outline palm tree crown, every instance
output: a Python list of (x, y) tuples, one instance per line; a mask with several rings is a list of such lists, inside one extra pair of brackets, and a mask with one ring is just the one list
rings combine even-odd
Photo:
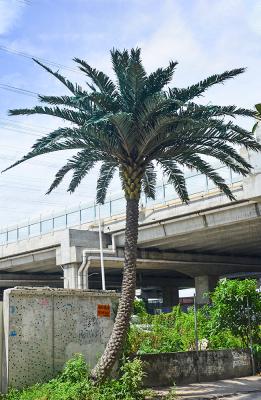
[(35, 59), (34, 61), (54, 76), (72, 93), (64, 96), (39, 96), (39, 100), (49, 106), (37, 106), (31, 109), (15, 109), (10, 111), (10, 115), (37, 114), (44, 114), (57, 117), (70, 122), (70, 126), (57, 129), (37, 141), (30, 152), (7, 169), (11, 168), (24, 161), (42, 154), (69, 149), (78, 151), (57, 173), (48, 193), (55, 189), (69, 171), (73, 172), (68, 191), (73, 192), (95, 164), (101, 162), (100, 172), (97, 184), (97, 203), (105, 202), (106, 192), (116, 170), (119, 170), (123, 190), (127, 199), (138, 199), (142, 188), (147, 197), (154, 198), (156, 181), (155, 163), (159, 164), (168, 178), (169, 183), (173, 184), (182, 201), (187, 202), (189, 198), (184, 177), (182, 166), (192, 168), (206, 175), (232, 200), (233, 196), (229, 188), (206, 160), (206, 155), (211, 155), (238, 173), (246, 176), (252, 167), (233, 148), (238, 144), (254, 150), (260, 149), (260, 145), (255, 141), (252, 134), (224, 117), (246, 116), (255, 117), (254, 111), (234, 106), (200, 105), (193, 101), (204, 94), (208, 88), (244, 72), (244, 67), (211, 76), (204, 80), (187, 88), (165, 87), (171, 82), (177, 62), (171, 61), (166, 68), (159, 68), (151, 74), (146, 73), (141, 61), (140, 49), (133, 49), (129, 52), (125, 51), (111, 50), (112, 63), (116, 78), (116, 83), (102, 72), (95, 69), (81, 59), (74, 59), (82, 72), (86, 74), (90, 81), (86, 90), (64, 78), (59, 72), (55, 72)]

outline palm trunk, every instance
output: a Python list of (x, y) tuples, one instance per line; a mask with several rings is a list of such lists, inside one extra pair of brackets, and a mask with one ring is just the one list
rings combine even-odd
[(125, 260), (123, 274), (122, 291), (117, 314), (114, 325), (113, 330), (104, 352), (91, 374), (95, 380), (101, 380), (108, 376), (111, 371), (121, 352), (126, 336), (128, 330), (132, 312), (133, 304), (135, 298), (136, 280), (136, 270), (137, 248), (138, 228), (139, 206), (139, 199), (127, 199), (126, 210), (125, 248)]

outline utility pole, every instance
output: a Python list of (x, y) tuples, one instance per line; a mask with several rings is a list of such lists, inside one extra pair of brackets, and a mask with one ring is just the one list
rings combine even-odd
[(254, 376), (256, 375), (255, 362), (253, 352), (253, 345), (252, 330), (251, 319), (250, 312), (249, 301), (247, 296), (247, 306), (246, 310), (247, 310), (248, 323), (249, 341), (250, 353), (252, 368), (252, 375)]
[(104, 263), (103, 250), (103, 246), (102, 235), (101, 226), (100, 209), (100, 204), (98, 207), (99, 230), (99, 235), (100, 253), (100, 260), (101, 268), (102, 286), (102, 290), (106, 290), (105, 281)]
[(196, 296), (196, 292), (194, 295), (194, 326), (195, 342), (196, 360), (196, 365), (197, 381), (200, 382), (199, 365), (199, 354), (198, 337), (198, 332), (197, 315), (197, 311)]

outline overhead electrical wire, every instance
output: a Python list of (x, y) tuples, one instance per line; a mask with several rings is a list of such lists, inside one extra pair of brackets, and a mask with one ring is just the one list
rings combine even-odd
[(17, 2), (23, 4), (28, 5), (32, 5), (32, 2), (29, 0), (16, 0)]
[(22, 51), (16, 50), (13, 49), (3, 45), (0, 45), (0, 50), (3, 51), (29, 59), (35, 58), (36, 59), (42, 62), (52, 66), (55, 67), (72, 72), (77, 73), (81, 73), (81, 71), (77, 69), (70, 67), (67, 66), (56, 62), (27, 53)]
[[(50, 132), (50, 129), (42, 127), (35, 125), (29, 125), (17, 123), (13, 121), (12, 122), (4, 118), (0, 118), (0, 120), (6, 121), (2, 127), (2, 129), (29, 135), (31, 136), (40, 137)], [(12, 49), (5, 46), (0, 45), (0, 51), (2, 51), (29, 59), (35, 58), (42, 62), (54, 67), (76, 73), (81, 73), (80, 70), (70, 67), (64, 65), (47, 59), (35, 56), (28, 53), (17, 50)], [(26, 95), (30, 97), (38, 97), (38, 93), (11, 85), (3, 83), (0, 83), (0, 88), (11, 92)], [(31, 192), (40, 190), (39, 186), (33, 185), (28, 185), (28, 184), (21, 186), (20, 183), (13, 183), (9, 179), (8, 183), (4, 183), (0, 185), (1, 186), (16, 187), (23, 192), (31, 191)], [(30, 203), (44, 204), (53, 206), (60, 205), (60, 203), (50, 202), (42, 200), (30, 200)], [(37, 162), (38, 165), (53, 169), (58, 167), (54, 164), (42, 163)], [(31, 0), (17, 0), (18, 2), (23, 3), (28, 5), (32, 5)], [(0, 156), (0, 160), (9, 160), (13, 161), (13, 158), (5, 156)], [(55, 191), (57, 195), (62, 194), (67, 194), (61, 188)], [(46, 130), (46, 132), (39, 131), (39, 129)], [(11, 210), (18, 210), (13, 208), (8, 208)], [(35, 178), (34, 181), (40, 181)], [(25, 202), (20, 199), (19, 201)], [(28, 199), (24, 200), (28, 202)], [(33, 162), (36, 160), (32, 160)], [(18, 212), (20, 213), (20, 209)]]
[[(35, 159), (31, 159), (26, 161), (28, 162), (26, 163), (30, 163), (37, 164), (37, 166), (41, 166), (47, 168), (56, 169), (60, 167), (56, 164), (53, 164), (49, 163), (39, 162)], [(15, 161), (17, 157), (9, 157), (5, 155), (0, 155), (0, 161), (9, 161), (13, 162)]]
[[(55, 206), (59, 206), (62, 204), (58, 202), (49, 202), (41, 200), (35, 199), (37, 200), (30, 200), (30, 203), (35, 204), (40, 204)], [(23, 200), (22, 198), (19, 198), (19, 202), (28, 202), (28, 198)], [(9, 199), (10, 199), (9, 201), (13, 199), (14, 201), (13, 197), (10, 196)]]
[(50, 129), (43, 126), (36, 125), (32, 124), (29, 124), (21, 122), (22, 123), (12, 120), (9, 118), (0, 117), (0, 121), (3, 121), (9, 124), (16, 125), (19, 127), (24, 127), (26, 129), (31, 129), (36, 130), (40, 129), (42, 131), (40, 132), (41, 134), (44, 129), (45, 131), (46, 129), (47, 133), (51, 130)]
[(39, 137), (38, 138), (43, 136), (43, 135), (31, 133), (32, 132), (27, 132), (23, 130), (20, 130), (15, 127), (15, 128), (9, 126), (3, 125), (5, 126), (0, 126), (0, 129), (4, 129), (5, 131), (8, 130), (6, 131), (16, 132), (22, 134), (31, 136), (35, 137)]
[(1, 83), (0, 84), (0, 88), (5, 90), (10, 91), (12, 92), (21, 94), (33, 97), (38, 97), (39, 95), (38, 93), (28, 90), (16, 87), (12, 85)]

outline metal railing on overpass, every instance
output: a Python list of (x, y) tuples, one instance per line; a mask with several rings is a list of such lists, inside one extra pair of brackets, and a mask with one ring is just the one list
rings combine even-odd
[[(79, 207), (61, 211), (50, 215), (45, 215), (14, 226), (7, 227), (0, 230), (0, 245), (4, 245), (33, 237), (42, 235), (50, 232), (93, 222), (98, 218), (98, 205), (94, 202), (92, 203), (79, 205)], [(155, 200), (147, 199), (142, 193), (141, 200), (142, 206), (150, 208), (158, 204), (162, 204), (179, 199), (172, 185), (163, 180), (162, 184), (157, 186), (156, 191), (156, 196)], [(204, 175), (196, 173), (186, 174), (186, 182), (189, 195), (194, 195), (198, 193), (204, 193), (208, 194), (211, 190), (215, 189), (215, 185), (207, 178)], [(106, 201), (104, 205), (100, 206), (100, 216), (102, 219), (109, 218), (125, 213), (125, 200), (122, 194), (117, 196), (109, 197)], [(224, 178), (227, 184), (231, 185), (242, 180), (241, 176), (235, 173), (230, 169), (224, 166), (220, 166), (215, 169)]]

